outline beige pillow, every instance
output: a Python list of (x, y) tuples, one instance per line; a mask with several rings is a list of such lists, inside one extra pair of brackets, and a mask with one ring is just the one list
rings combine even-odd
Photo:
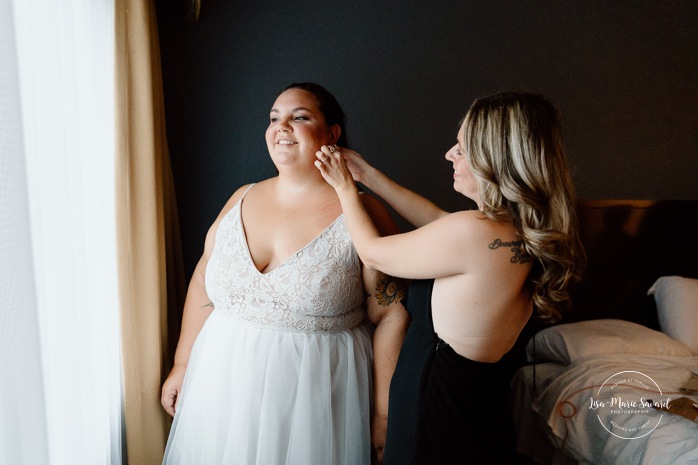
[(599, 354), (654, 354), (688, 356), (692, 355), (691, 351), (686, 346), (663, 333), (632, 322), (615, 319), (599, 319), (558, 325), (546, 328), (537, 333), (529, 342), (526, 349), (528, 361), (537, 361), (548, 361), (569, 364), (583, 357)]

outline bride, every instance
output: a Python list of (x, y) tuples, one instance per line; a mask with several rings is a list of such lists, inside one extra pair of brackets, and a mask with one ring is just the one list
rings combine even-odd
[[(409, 319), (400, 302), (404, 289), (400, 280), (363, 267), (353, 246), (336, 192), (325, 182), (313, 163), (320, 146), (345, 145), (343, 113), (335, 98), (317, 83), (292, 84), (280, 93), (271, 110), (265, 141), (279, 175), (238, 189), (227, 202), (207, 234), (204, 251), (189, 286), (175, 364), (162, 389), (162, 405), (174, 417), (163, 464), (310, 464), (365, 465), (371, 462), (371, 453), (380, 462), (386, 433), (389, 384)], [(386, 209), (374, 198), (363, 194), (360, 199), (383, 234), (396, 233), (396, 227)]]

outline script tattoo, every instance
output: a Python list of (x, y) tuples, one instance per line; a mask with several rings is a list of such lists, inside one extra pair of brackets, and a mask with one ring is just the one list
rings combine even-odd
[(397, 301), (401, 300), (406, 295), (407, 284), (406, 280), (383, 274), (376, 286), (375, 294), (378, 304), (383, 307), (386, 307)]
[(499, 239), (495, 239), (491, 244), (488, 245), (489, 249), (496, 249), (502, 247), (509, 247), (514, 254), (509, 261), (512, 263), (518, 263), (523, 264), (531, 262), (531, 256), (524, 251), (522, 241), (504, 242)]

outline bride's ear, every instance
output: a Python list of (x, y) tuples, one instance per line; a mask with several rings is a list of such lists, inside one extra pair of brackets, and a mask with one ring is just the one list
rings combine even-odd
[(330, 145), (336, 145), (341, 135), (341, 127), (337, 124), (335, 124), (330, 127), (329, 132), (330, 130)]

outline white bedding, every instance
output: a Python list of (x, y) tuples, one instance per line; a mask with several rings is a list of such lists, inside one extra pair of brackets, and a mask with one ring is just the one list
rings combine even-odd
[(535, 376), (533, 365), (525, 366), (517, 371), (512, 382), (512, 409), (515, 428), (517, 433), (516, 438), (516, 451), (532, 459), (537, 463), (552, 465), (577, 465), (577, 462), (569, 458), (553, 446), (548, 438), (549, 429), (532, 408), (532, 404), (537, 395), (558, 376), (568, 368), (564, 365), (550, 362), (537, 364), (535, 368)]
[[(521, 418), (529, 404), (543, 423), (540, 434), (546, 434), (553, 445), (582, 464), (624, 464), (641, 465), (698, 464), (698, 424), (682, 417), (642, 406), (626, 407), (619, 411), (606, 408), (590, 409), (593, 400), (598, 405), (616, 398), (635, 401), (640, 399), (667, 400), (687, 396), (678, 390), (691, 375), (691, 371), (698, 373), (698, 356), (685, 357), (649, 354), (639, 356), (631, 354), (598, 354), (577, 360), (566, 367), (559, 364), (539, 364), (536, 375), (539, 387), (535, 395), (524, 383), (530, 384), (531, 367), (524, 367), (513, 382), (514, 409), (520, 440), (535, 435), (537, 430)], [(565, 420), (556, 409), (562, 401), (568, 401), (563, 412), (571, 416)], [(622, 379), (621, 372), (629, 372), (627, 382), (613, 383)], [(637, 430), (639, 420), (645, 420), (645, 426)], [(645, 380), (644, 387), (638, 385), (637, 380)], [(547, 463), (560, 463), (559, 457)], [(657, 393), (653, 381), (663, 394)], [(693, 400), (698, 402), (698, 397), (693, 396)]]

